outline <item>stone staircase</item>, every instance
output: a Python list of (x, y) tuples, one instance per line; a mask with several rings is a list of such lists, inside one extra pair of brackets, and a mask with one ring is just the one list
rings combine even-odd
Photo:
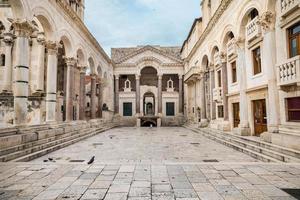
[(239, 151), (249, 155), (259, 160), (266, 162), (277, 162), (296, 163), (300, 163), (300, 152), (295, 150), (283, 147), (255, 139), (251, 137), (247, 137), (243, 136), (235, 135), (229, 132), (225, 132), (209, 128), (198, 128), (194, 126), (188, 125), (183, 126), (189, 129), (204, 136), (217, 142), (225, 145), (235, 149)]
[(118, 125), (115, 123), (111, 123), (100, 120), (93, 120), (95, 121), (86, 122), (82, 121), (66, 123), (41, 125), (35, 126), (15, 128), (4, 129), (0, 130), (0, 162), (6, 162), (10, 161), (19, 162), (24, 162), (29, 161), (70, 145), (97, 134), (113, 128)]

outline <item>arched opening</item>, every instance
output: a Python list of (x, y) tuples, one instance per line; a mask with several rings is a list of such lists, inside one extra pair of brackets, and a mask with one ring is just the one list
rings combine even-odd
[(158, 83), (157, 70), (155, 68), (151, 67), (146, 67), (141, 70), (141, 85), (152, 86), (153, 86), (157, 87)]
[[(255, 8), (250, 8), (245, 14), (242, 19), (240, 28), (239, 35), (242, 39), (246, 38), (246, 34), (250, 34), (247, 32), (251, 32), (253, 29), (253, 27), (251, 27), (256, 25), (255, 20), (258, 20), (259, 15), (259, 11)], [(250, 24), (252, 23), (253, 25)], [(249, 26), (250, 25), (252, 26)]]
[(155, 95), (151, 92), (149, 92), (144, 94), (143, 102), (144, 108), (143, 106), (145, 116), (154, 116), (155, 114)]
[(155, 120), (151, 120), (150, 119), (142, 121), (142, 127), (157, 127), (157, 122)]

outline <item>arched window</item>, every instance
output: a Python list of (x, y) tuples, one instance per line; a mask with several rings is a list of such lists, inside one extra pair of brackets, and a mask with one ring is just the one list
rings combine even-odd
[(174, 92), (174, 83), (172, 79), (170, 78), (167, 82), (167, 91), (170, 92)]
[(5, 66), (5, 54), (1, 54), (0, 59), (0, 66)]
[(257, 9), (252, 9), (250, 13), (249, 14), (249, 19), (252, 20), (255, 18), (259, 15), (259, 13)]
[(131, 82), (128, 78), (124, 83), (124, 91), (127, 92), (131, 92)]

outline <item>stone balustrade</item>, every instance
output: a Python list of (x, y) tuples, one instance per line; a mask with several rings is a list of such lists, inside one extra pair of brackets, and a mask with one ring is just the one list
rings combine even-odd
[(277, 66), (278, 85), (281, 86), (286, 86), (300, 83), (300, 56), (296, 56), (296, 57), (289, 59), (285, 62)]
[(261, 25), (259, 25), (259, 18), (258, 16), (256, 17), (246, 25), (246, 40), (249, 42), (260, 36), (262, 32), (261, 31)]
[(227, 57), (230, 58), (236, 55), (237, 55), (236, 42), (236, 41), (234, 38), (230, 40), (227, 44)]
[(291, 12), (299, 7), (300, 7), (300, 0), (281, 0), (281, 17), (285, 17), (286, 16)]
[(195, 78), (200, 76), (201, 71), (200, 67), (196, 66), (191, 67), (187, 72), (186, 72), (184, 77), (184, 81), (187, 81), (194, 77), (195, 77)]
[(221, 103), (223, 101), (222, 92), (222, 88), (220, 87), (216, 88), (214, 88), (213, 91), (213, 101), (215, 101), (219, 103)]

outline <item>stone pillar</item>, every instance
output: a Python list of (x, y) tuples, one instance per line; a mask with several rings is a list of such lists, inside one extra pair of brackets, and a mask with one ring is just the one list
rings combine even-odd
[(202, 72), (200, 82), (200, 86), (199, 84), (200, 90), (200, 99), (201, 103), (200, 101), (201, 107), (200, 105), (201, 109), (201, 122), (200, 126), (203, 127), (207, 126), (208, 124), (208, 122), (206, 114), (206, 101), (205, 84), (205, 76), (204, 72)]
[(183, 115), (183, 103), (184, 99), (182, 98), (184, 98), (183, 89), (183, 75), (179, 75), (179, 114)]
[(30, 53), (29, 44), (29, 36), (34, 32), (34, 27), (32, 23), (26, 20), (22, 19), (10, 19), (11, 22), (16, 34), (14, 58), (15, 62), (14, 81), (14, 109), (15, 117), (14, 122), (16, 125), (27, 124), (26, 119), (28, 111), (28, 98), (29, 90), (28, 92), (29, 74), (29, 57)]
[(239, 134), (245, 136), (250, 135), (250, 131), (248, 117), (248, 107), (246, 89), (246, 79), (247, 81), (246, 72), (245, 55), (245, 51), (243, 47), (244, 44), (239, 44), (241, 45), (237, 47), (238, 54), (237, 63), (238, 73), (238, 77), (240, 89), (240, 119), (239, 130)]
[(86, 96), (86, 87), (85, 83), (86, 71), (86, 67), (81, 67), (80, 76), (80, 86), (79, 103), (79, 119), (81, 120), (85, 120), (85, 112)]
[(13, 34), (9, 33), (4, 33), (5, 51), (5, 62), (4, 79), (3, 91), (1, 92), (12, 94), (12, 57), (12, 52), (13, 38)]
[(265, 65), (267, 70), (268, 84), (268, 113), (268, 132), (273, 133), (278, 133), (279, 131), (280, 116), (279, 111), (279, 91), (277, 86), (276, 73), (276, 40), (274, 24), (274, 19), (275, 17), (273, 13), (269, 12), (265, 12), (260, 19), (260, 21), (263, 26), (264, 37), (262, 47), (263, 45), (262, 52), (262, 63), (264, 67)]
[(211, 69), (210, 72), (210, 103), (211, 109), (210, 107), (211, 113), (211, 120), (215, 120), (216, 118), (216, 104), (214, 100), (213, 99), (213, 90), (215, 87), (215, 73), (213, 69)]
[(65, 58), (67, 67), (67, 77), (66, 94), (66, 121), (72, 121), (73, 119), (73, 98), (74, 90), (73, 92), (74, 88), (73, 90), (74, 85), (73, 81), (75, 64), (76, 64), (76, 59), (71, 57), (72, 58)]
[(96, 117), (96, 75), (91, 75), (91, 119), (95, 119)]
[(45, 37), (44, 33), (38, 33), (37, 38), (37, 44), (38, 54), (37, 52), (38, 58), (38, 68), (36, 74), (37, 72), (37, 85), (36, 92), (40, 92), (44, 91), (44, 74), (45, 56)]
[(222, 64), (222, 91), (223, 103), (224, 117), (224, 121), (228, 121), (229, 119), (229, 115), (228, 98), (227, 96), (228, 92), (228, 83), (227, 68), (227, 64), (228, 63), (224, 62)]
[(162, 115), (162, 79), (163, 75), (158, 75), (158, 114), (161, 115)]
[(56, 42), (52, 42), (50, 41), (46, 43), (47, 53), (48, 58), (47, 61), (47, 71), (46, 100), (46, 122), (54, 122), (56, 119), (56, 112), (57, 92), (57, 65), (58, 59), (57, 61), (58, 46)]
[(139, 117), (140, 113), (140, 76), (138, 73), (136, 76), (136, 113)]
[(115, 75), (115, 114), (119, 114), (119, 75)]
[(102, 94), (103, 90), (102, 89), (102, 80), (103, 79), (99, 78), (98, 87), (99, 92), (98, 97), (98, 118), (102, 118), (102, 103), (103, 105)]

